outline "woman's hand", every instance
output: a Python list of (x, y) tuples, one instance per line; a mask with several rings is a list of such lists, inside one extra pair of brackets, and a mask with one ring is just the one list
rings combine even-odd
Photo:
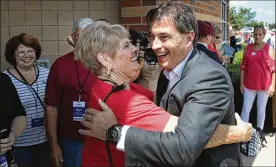
[(244, 92), (244, 84), (242, 82), (240, 85), (240, 90), (243, 95)]
[(101, 107), (103, 110), (102, 112), (95, 109), (87, 109), (83, 117), (84, 119), (81, 123), (84, 127), (89, 128), (85, 130), (80, 128), (79, 133), (83, 135), (90, 136), (97, 138), (101, 140), (106, 140), (106, 133), (108, 129), (109, 128), (113, 125), (118, 124), (117, 118), (116, 117), (112, 110), (103, 102), (99, 99), (98, 102)]
[(237, 123), (238, 133), (238, 134), (242, 136), (242, 141), (245, 142), (249, 141), (251, 139), (253, 128), (251, 123), (248, 123), (241, 120), (240, 116), (236, 113), (235, 114), (235, 118)]
[(275, 92), (275, 86), (274, 85), (270, 85), (269, 90), (268, 88), (268, 93), (271, 98), (274, 94)]
[(11, 150), (12, 146), (14, 145), (16, 140), (16, 136), (14, 132), (12, 131), (9, 135), (9, 136), (10, 137), (6, 138), (0, 140), (0, 154), (3, 154), (10, 150)]

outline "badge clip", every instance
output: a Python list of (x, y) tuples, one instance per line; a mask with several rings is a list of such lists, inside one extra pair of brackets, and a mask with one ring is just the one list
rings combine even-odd
[(79, 93), (78, 100), (80, 103), (81, 101), (80, 102), (81, 99), (81, 95)]

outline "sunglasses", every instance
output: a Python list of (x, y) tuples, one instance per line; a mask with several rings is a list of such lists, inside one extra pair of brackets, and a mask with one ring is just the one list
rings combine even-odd
[(255, 26), (254, 29), (259, 28), (264, 28), (264, 26)]

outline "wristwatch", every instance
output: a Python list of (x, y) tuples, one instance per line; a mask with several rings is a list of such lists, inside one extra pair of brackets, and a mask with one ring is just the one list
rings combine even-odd
[(107, 140), (107, 141), (111, 141), (112, 143), (117, 144), (121, 136), (122, 127), (124, 127), (120, 124), (116, 124), (112, 126), (107, 130), (106, 136)]

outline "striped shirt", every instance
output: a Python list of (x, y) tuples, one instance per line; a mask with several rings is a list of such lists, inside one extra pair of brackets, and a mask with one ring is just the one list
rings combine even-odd
[[(12, 74), (8, 71), (4, 71), (4, 73), (8, 75), (11, 79), (18, 92), (21, 102), (25, 109), (27, 117), (27, 123), (26, 127), (23, 132), (20, 136), (18, 136), (15, 146), (30, 146), (40, 144), (46, 142), (47, 140), (45, 129), (45, 127), (43, 126), (32, 128), (32, 121), (34, 118), (41, 117), (39, 118), (44, 117), (44, 111), (43, 107), (40, 102), (33, 90), (28, 85), (23, 82), (19, 80)], [(49, 71), (48, 69), (41, 67), (36, 67), (37, 78), (34, 83), (30, 85), (39, 95), (42, 101), (43, 103), (44, 101), (46, 84)]]

